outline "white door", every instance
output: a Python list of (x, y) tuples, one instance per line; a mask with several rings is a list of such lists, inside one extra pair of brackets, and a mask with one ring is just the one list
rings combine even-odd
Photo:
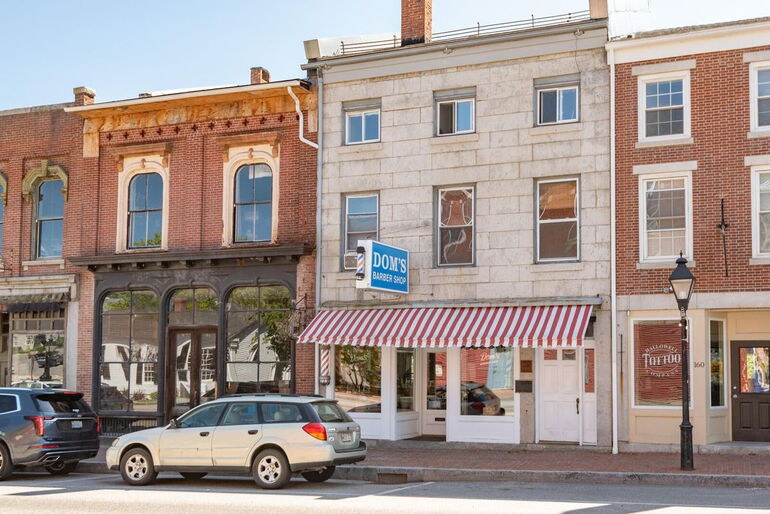
[(540, 382), (538, 392), (540, 399), (539, 403), (540, 409), (539, 440), (544, 441), (567, 442), (580, 442), (580, 380), (578, 350), (573, 348), (564, 349), (546, 349), (538, 350), (540, 361)]
[(447, 370), (447, 354), (445, 350), (434, 351), (429, 349), (425, 354), (423, 374), (424, 385), (423, 389), (424, 393), (422, 404), (422, 434), (429, 435), (446, 435)]

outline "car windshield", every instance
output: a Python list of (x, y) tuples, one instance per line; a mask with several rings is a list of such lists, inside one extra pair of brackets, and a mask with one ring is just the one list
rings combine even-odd
[(311, 404), (312, 406), (318, 414), (322, 422), (351, 422), (352, 420), (338, 405), (336, 402), (315, 402)]
[(92, 411), (86, 402), (82, 400), (83, 395), (80, 393), (58, 393), (54, 394), (42, 394), (35, 396), (34, 400), (40, 412), (57, 413), (91, 413)]

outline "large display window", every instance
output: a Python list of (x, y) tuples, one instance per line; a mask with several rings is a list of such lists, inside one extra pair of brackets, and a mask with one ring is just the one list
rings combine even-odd
[(673, 407), (682, 405), (682, 374), (681, 329), (679, 320), (638, 320), (633, 322), (633, 373), (634, 405), (638, 407)]
[(514, 416), (514, 352), (512, 348), (497, 347), (493, 348), (479, 348), (461, 349), (461, 370), (460, 399), (461, 415), (480, 416)]
[(334, 348), (335, 366), (335, 397), (344, 410), (354, 413), (380, 413), (382, 408), (381, 383), (381, 349), (377, 347), (363, 347), (339, 345)]

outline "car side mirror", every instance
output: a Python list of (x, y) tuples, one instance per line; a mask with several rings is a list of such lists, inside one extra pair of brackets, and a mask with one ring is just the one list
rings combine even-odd
[(176, 417), (171, 419), (169, 424), (170, 428), (179, 428), (179, 422), (177, 418)]

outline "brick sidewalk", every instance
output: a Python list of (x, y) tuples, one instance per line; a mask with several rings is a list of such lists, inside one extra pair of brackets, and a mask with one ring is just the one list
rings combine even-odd
[[(420, 449), (370, 448), (366, 460), (359, 465), (371, 466), (503, 470), (548, 471), (589, 471), (645, 473), (687, 473), (679, 470), (679, 453), (622, 453), (618, 455), (587, 451), (563, 451), (555, 450), (511, 451), (467, 449)], [(732, 475), (770, 475), (770, 458), (766, 455), (728, 455), (696, 454), (694, 458), (695, 470), (689, 473)]]

